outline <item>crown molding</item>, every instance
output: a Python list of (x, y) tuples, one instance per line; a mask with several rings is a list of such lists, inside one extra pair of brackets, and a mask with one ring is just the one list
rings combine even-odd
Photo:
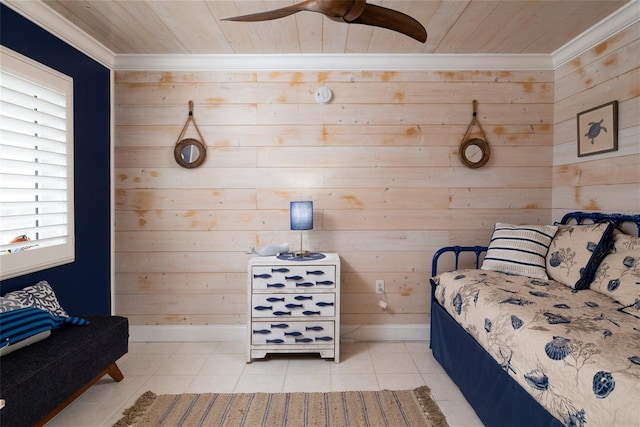
[(135, 70), (193, 71), (202, 70), (225, 71), (330, 71), (334, 70), (347, 71), (355, 70), (380, 71), (465, 70), (551, 70), (552, 64), (550, 55), (494, 55), (476, 54), (472, 55), (456, 54), (396, 54), (392, 55), (376, 54), (278, 54), (246, 55), (241, 54), (207, 55), (187, 54), (183, 55), (117, 55), (114, 69), (119, 71)]
[(0, 0), (4, 4), (111, 70), (118, 71), (132, 70), (185, 71), (193, 70), (222, 71), (324, 71), (332, 70), (349, 71), (365, 70), (372, 71), (421, 71), (442, 70), (446, 71), (467, 70), (554, 70), (611, 36), (638, 22), (640, 14), (640, 0), (633, 0), (623, 7), (551, 54), (397, 54), (393, 55), (375, 54), (294, 54), (264, 55), (226, 54), (222, 55), (184, 54), (163, 55), (151, 54), (116, 54), (47, 6), (42, 1)]
[(39, 1), (1, 0), (1, 2), (16, 12), (39, 26), (109, 69), (113, 69), (116, 56), (112, 51), (98, 42), (81, 29), (71, 23), (59, 14)]
[(553, 68), (556, 69), (572, 60), (598, 44), (634, 24), (640, 20), (640, 0), (632, 0), (623, 7), (607, 17), (597, 24), (584, 32), (551, 54), (552, 60)]

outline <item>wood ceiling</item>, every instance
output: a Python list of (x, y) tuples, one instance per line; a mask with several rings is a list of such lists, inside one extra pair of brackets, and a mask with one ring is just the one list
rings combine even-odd
[(171, 1), (153, 0), (37, 0), (44, 3), (116, 54), (366, 54), (551, 54), (564, 45), (629, 2), (623, 0), (367, 0), (372, 3), (401, 11), (414, 17), (426, 27), (428, 34), (427, 42), (423, 44), (393, 31), (366, 26), (334, 22), (317, 13), (304, 12), (272, 21), (250, 23), (221, 21), (222, 18), (254, 13), (295, 4), (294, 0), (175, 0)]

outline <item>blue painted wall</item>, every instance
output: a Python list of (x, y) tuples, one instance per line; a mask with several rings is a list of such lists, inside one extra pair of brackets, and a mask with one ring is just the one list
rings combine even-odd
[(76, 259), (73, 263), (14, 278), (0, 282), (1, 294), (33, 284), (40, 280), (46, 280), (52, 285), (61, 304), (70, 315), (91, 314), (111, 314), (110, 273), (110, 191), (110, 73), (108, 69), (13, 11), (4, 4), (0, 4), (0, 44), (72, 77), (74, 81), (75, 191), (75, 215)]

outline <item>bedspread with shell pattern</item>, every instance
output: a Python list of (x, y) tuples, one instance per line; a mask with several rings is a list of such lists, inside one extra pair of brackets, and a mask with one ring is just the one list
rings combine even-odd
[(438, 283), (435, 296), (438, 301), (465, 330), (501, 365), (503, 369), (556, 418), (568, 426), (640, 426), (640, 310), (620, 305), (607, 296), (592, 290), (575, 291), (557, 282), (482, 270), (459, 270), (442, 274), (433, 279)]

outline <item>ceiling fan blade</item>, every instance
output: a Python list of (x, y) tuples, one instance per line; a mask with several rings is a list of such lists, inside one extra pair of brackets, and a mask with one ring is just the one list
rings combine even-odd
[(246, 15), (227, 18), (222, 19), (222, 21), (232, 21), (251, 22), (264, 21), (282, 18), (296, 13), (302, 11), (310, 11), (319, 12), (316, 0), (308, 0), (293, 5), (278, 9)]
[(375, 26), (384, 28), (399, 32), (415, 39), (423, 43), (427, 41), (427, 32), (423, 25), (412, 17), (401, 12), (372, 4), (367, 3), (362, 14), (352, 21), (346, 21), (349, 23), (354, 23)]

